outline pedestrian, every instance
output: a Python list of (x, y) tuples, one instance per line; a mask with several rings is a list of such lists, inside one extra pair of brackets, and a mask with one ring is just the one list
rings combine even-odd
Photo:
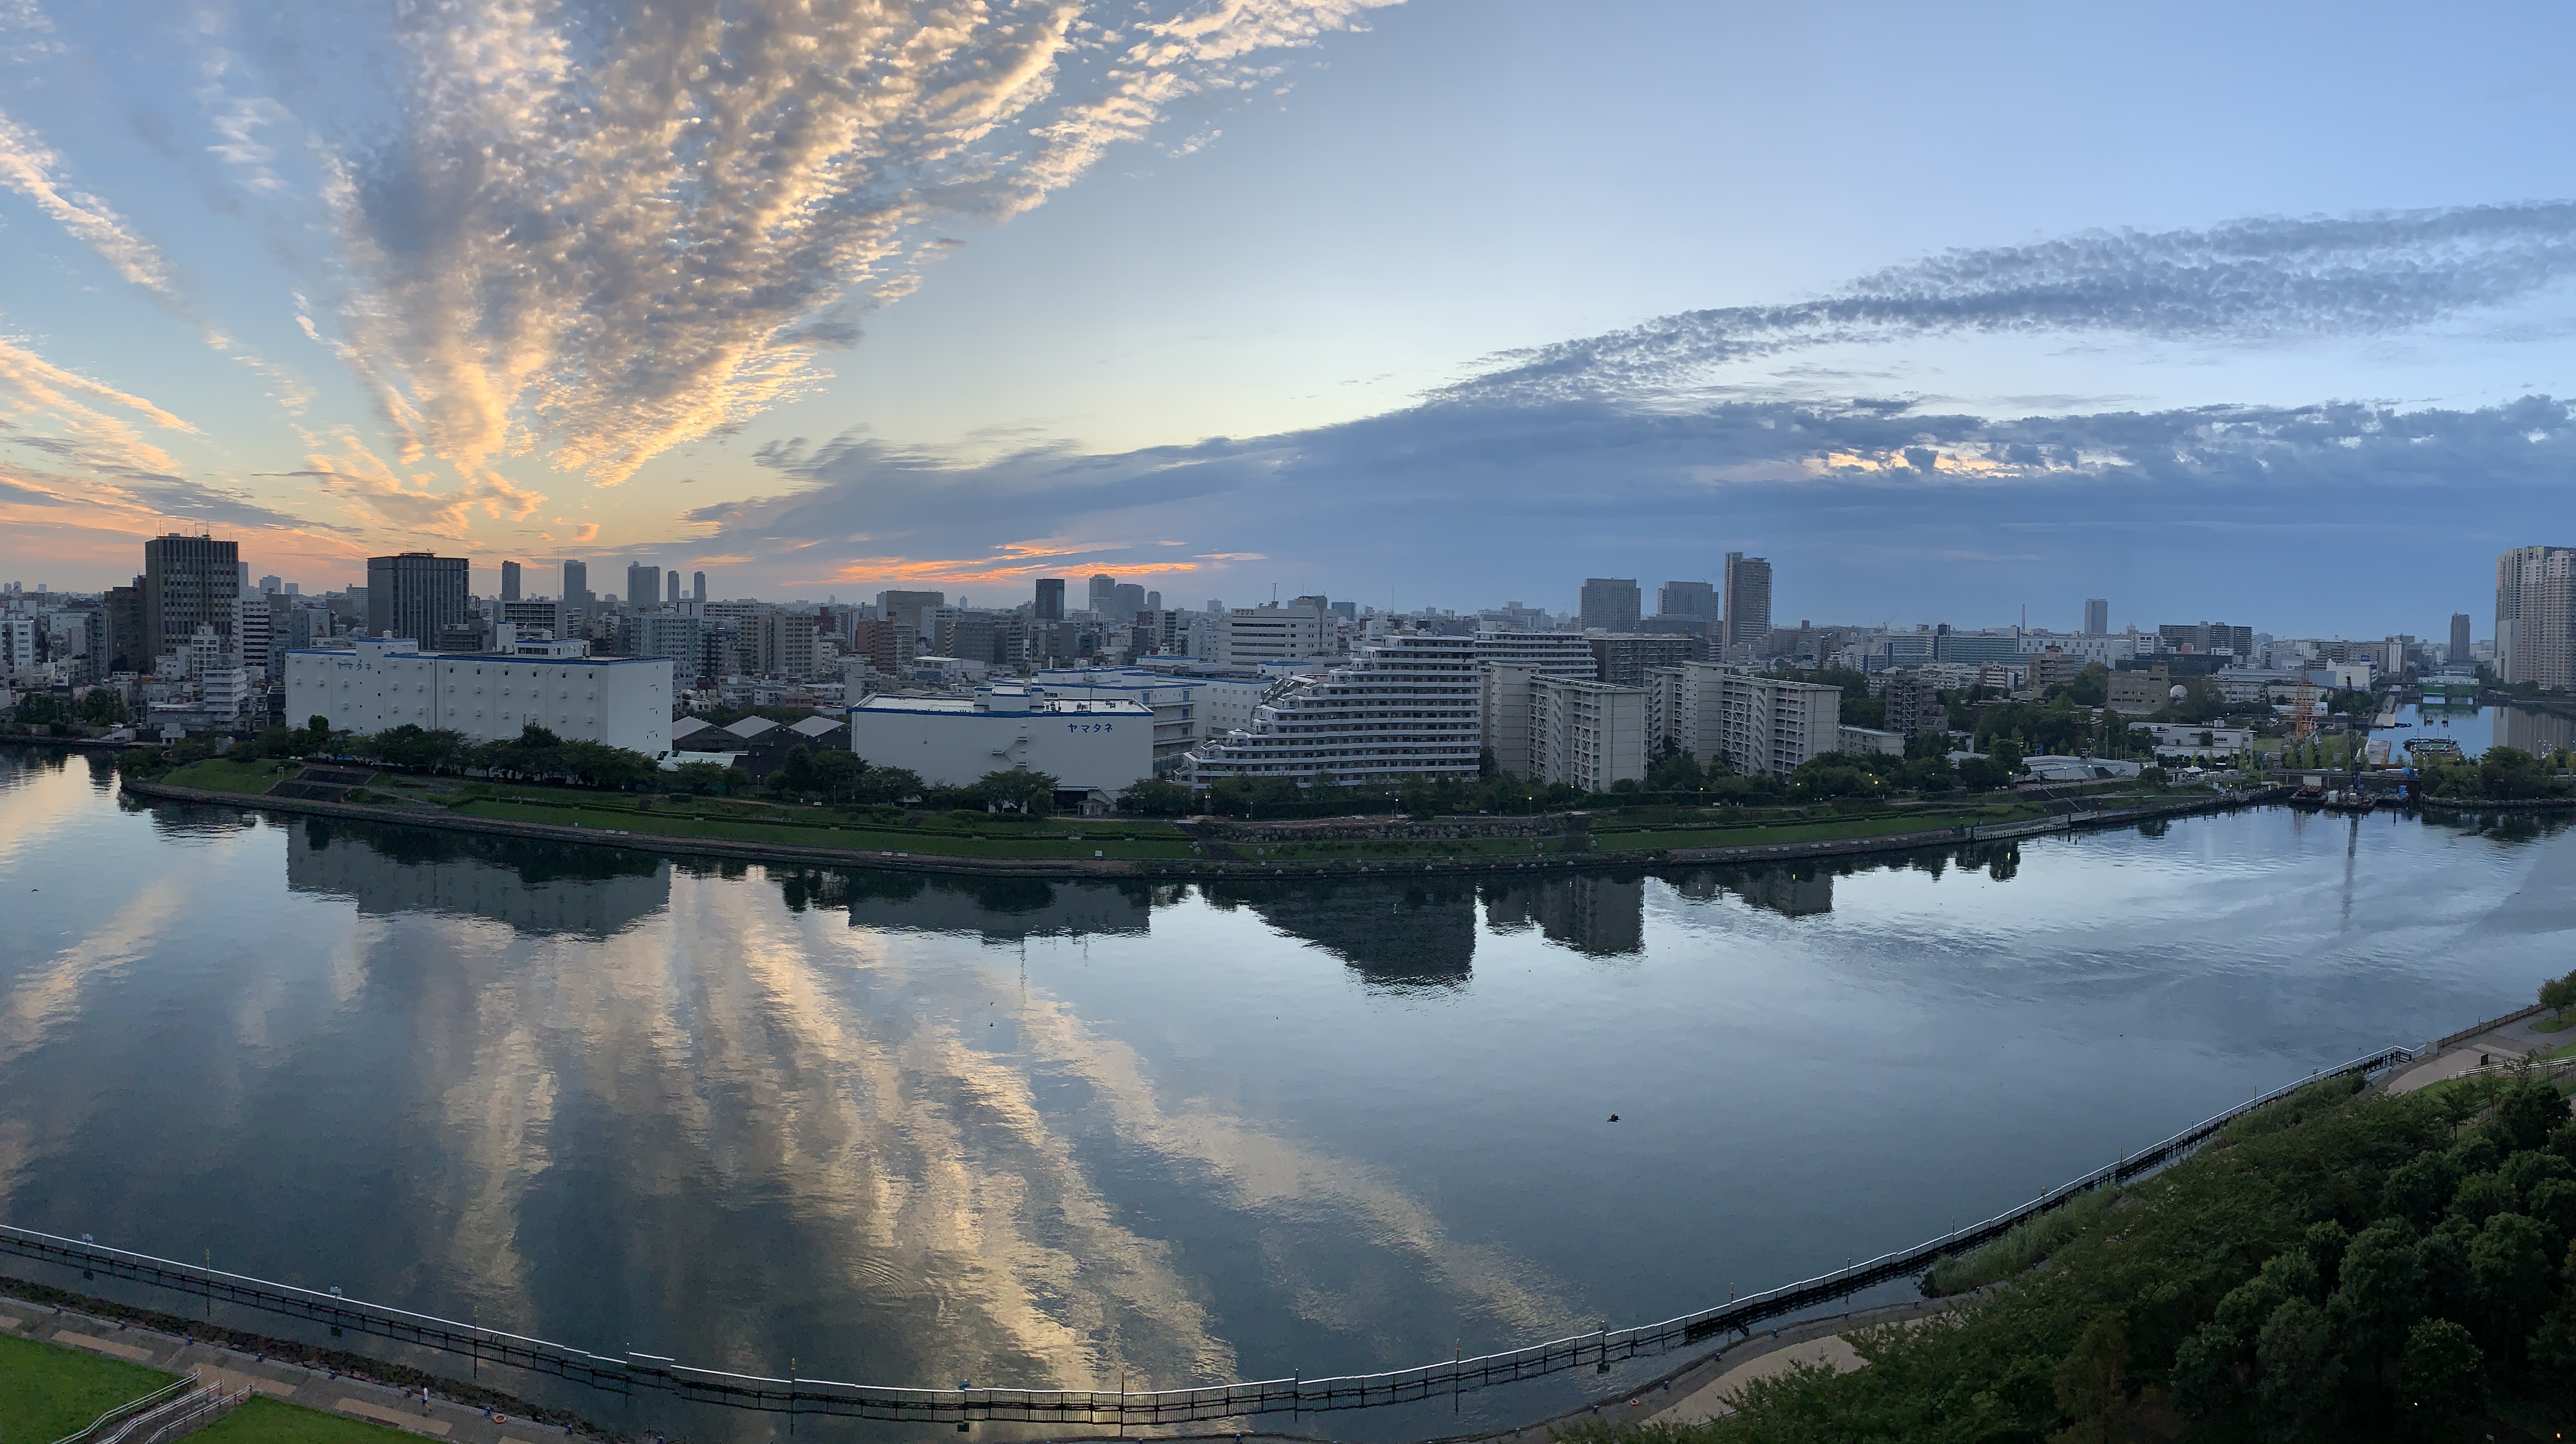
[(430, 1388), (424, 1384), (421, 1389), (421, 1402), (422, 1411), (425, 1417), (431, 1412), (430, 1395)]

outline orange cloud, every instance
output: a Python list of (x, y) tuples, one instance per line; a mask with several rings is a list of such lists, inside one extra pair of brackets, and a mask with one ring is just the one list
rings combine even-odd
[(894, 584), (932, 582), (962, 585), (995, 584), (1057, 572), (1086, 575), (1141, 576), (1198, 570), (1195, 563), (1148, 564), (1100, 562), (1058, 565), (1074, 553), (1033, 551), (1022, 548), (1001, 548), (1002, 556), (973, 559), (918, 559), (895, 557), (862, 558), (848, 562), (824, 578), (788, 581), (789, 586), (836, 584), (851, 585), (879, 582)]

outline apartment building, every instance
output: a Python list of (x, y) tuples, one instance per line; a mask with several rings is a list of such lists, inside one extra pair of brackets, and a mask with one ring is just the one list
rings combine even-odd
[(1481, 745), (1481, 689), (1473, 637), (1404, 633), (1366, 644), (1354, 661), (1286, 681), (1254, 711), (1251, 728), (1211, 739), (1182, 759), (1181, 775), (1201, 787), (1229, 777), (1349, 785), (1387, 782), (1415, 776), (1472, 780), (1478, 774)]

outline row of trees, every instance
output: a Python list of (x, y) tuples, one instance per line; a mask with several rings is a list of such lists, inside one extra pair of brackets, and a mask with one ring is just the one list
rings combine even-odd
[(2554, 758), (2548, 762), (2528, 752), (2507, 746), (2491, 746), (2477, 759), (2427, 758), (2422, 764), (2423, 790), (2429, 795), (2442, 798), (2508, 801), (2537, 800), (2567, 796), (2570, 790), (2557, 776), (2564, 759)]
[(21, 726), (60, 726), (78, 724), (111, 726), (128, 720), (128, 710), (121, 696), (114, 689), (102, 686), (91, 688), (76, 699), (49, 692), (32, 692), (21, 697), (10, 711), (10, 719)]

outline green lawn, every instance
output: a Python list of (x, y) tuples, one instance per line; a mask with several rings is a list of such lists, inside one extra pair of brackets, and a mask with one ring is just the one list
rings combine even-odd
[(981, 836), (944, 827), (891, 828), (842, 819), (817, 809), (815, 822), (760, 821), (739, 817), (715, 817), (664, 809), (643, 810), (576, 803), (540, 803), (516, 797), (508, 801), (485, 798), (460, 804), (452, 810), (469, 816), (663, 835), (867, 850), (1009, 858), (1082, 858), (1098, 851), (1113, 859), (1179, 859), (1191, 856), (1188, 840), (1175, 829), (1163, 828), (1160, 836), (1138, 835), (1132, 825), (1095, 827), (1078, 820), (1064, 820), (1037, 834), (998, 830)]
[(0, 1333), (0, 1439), (46, 1444), (82, 1429), (107, 1410), (168, 1386), (172, 1377), (138, 1365), (67, 1347)]
[(264, 1397), (251, 1400), (223, 1419), (190, 1436), (204, 1444), (376, 1444), (407, 1437), (403, 1431)]
[(212, 758), (176, 769), (162, 780), (174, 786), (253, 793), (263, 792), (294, 769), (296, 764), (273, 761), (237, 762), (222, 758)]

